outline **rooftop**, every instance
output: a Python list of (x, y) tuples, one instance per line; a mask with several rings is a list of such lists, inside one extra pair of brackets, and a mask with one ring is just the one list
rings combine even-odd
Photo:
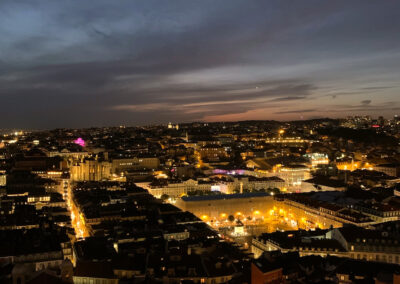
[(230, 199), (251, 198), (256, 198), (267, 197), (271, 195), (269, 193), (261, 192), (252, 192), (250, 193), (245, 193), (239, 194), (241, 193), (233, 194), (223, 194), (213, 195), (193, 196), (185, 196), (181, 198), (183, 201), (188, 202), (200, 201), (213, 200), (223, 200)]

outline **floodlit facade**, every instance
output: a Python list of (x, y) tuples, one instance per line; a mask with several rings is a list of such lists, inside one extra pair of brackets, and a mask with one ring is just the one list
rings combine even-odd
[(301, 165), (288, 165), (280, 168), (278, 176), (284, 180), (290, 188), (291, 187), (301, 186), (302, 181), (303, 181), (310, 178), (311, 177), (310, 170), (308, 167)]
[(70, 170), (71, 180), (74, 181), (99, 181), (109, 179), (111, 176), (111, 163), (106, 161), (90, 160), (84, 160), (86, 161), (76, 163), (71, 166)]

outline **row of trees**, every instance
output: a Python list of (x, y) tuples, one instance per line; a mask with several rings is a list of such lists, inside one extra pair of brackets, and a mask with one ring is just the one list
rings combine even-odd
[[(263, 188), (262, 189), (256, 190), (243, 189), (243, 193), (256, 192), (260, 192), (271, 193), (269, 194), (273, 193), (275, 195), (280, 193), (280, 189), (278, 188), (266, 188), (268, 189)], [(240, 190), (236, 189), (238, 190), (234, 190), (235, 193), (240, 193)]]

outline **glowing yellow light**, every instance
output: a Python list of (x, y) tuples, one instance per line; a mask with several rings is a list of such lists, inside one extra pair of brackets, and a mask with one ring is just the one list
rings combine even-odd
[(235, 216), (236, 215), (240, 215), (239, 216), (243, 214), (240, 212), (236, 212)]
[(280, 131), (279, 129), (279, 134), (284, 134), (285, 131), (282, 129)]
[(221, 218), (226, 218), (227, 214), (226, 213), (222, 213), (221, 216)]
[(259, 215), (260, 213), (261, 212), (257, 210), (253, 212), (255, 215)]
[(201, 219), (205, 220), (209, 218), (208, 217), (207, 215), (203, 215), (202, 214)]

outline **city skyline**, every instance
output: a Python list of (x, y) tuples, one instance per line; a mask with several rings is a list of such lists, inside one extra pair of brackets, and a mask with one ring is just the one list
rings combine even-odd
[(70, 1), (66, 3), (42, 1), (33, 4), (28, 1), (2, 1), (0, 23), (0, 81), (1, 117), (0, 128), (18, 128), (45, 129), (61, 127), (80, 127), (122, 125), (138, 125), (168, 122), (262, 120), (298, 120), (327, 117), (336, 118), (351, 115), (364, 115), (392, 117), (400, 111), (398, 78), (400, 71), (399, 36), (400, 17), (397, 1), (336, 1), (329, 3), (322, 1), (293, 2), (271, 1), (180, 1), (156, 2), (96, 1), (96, 5), (86, 2)]
[(38, 131), (0, 130), (0, 231), (1, 283), (72, 283), (76, 284), (99, 283), (206, 283), (211, 284), (319, 283), (342, 284), (363, 282), (397, 284), (400, 280), (400, 117), (386, 118), (365, 116), (353, 116), (343, 119), (323, 119), (289, 122), (267, 121), (249, 121), (225, 123), (172, 123), (139, 127), (62, 128)]
[(0, 0), (0, 284), (185, 283), (209, 284), (324, 283), (334, 284), (365, 283), (400, 284), (400, 7), (398, 1), (354, 0), (322, 1), (244, 0), (181, 0), (109, 1)]

